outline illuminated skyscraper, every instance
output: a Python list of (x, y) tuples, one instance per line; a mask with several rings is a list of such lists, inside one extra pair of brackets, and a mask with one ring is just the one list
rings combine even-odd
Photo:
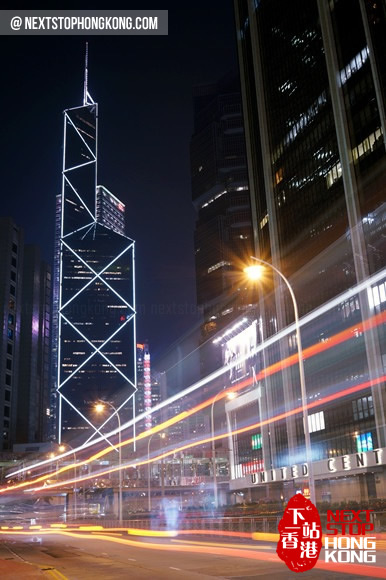
[[(310, 411), (306, 419), (304, 409), (296, 417), (293, 411), (302, 399), (297, 369), (288, 370), (282, 362), (292, 356), (299, 356), (299, 344), (291, 326), (294, 311), (292, 298), (269, 268), (261, 287), (260, 311), (256, 326), (261, 355), (250, 360), (251, 394), (227, 403), (231, 424), (243, 425), (250, 421), (264, 421), (252, 433), (238, 435), (231, 442), (233, 458), (231, 490), (252, 488), (255, 500), (263, 497), (270, 470), (296, 464), (306, 454), (305, 433), (308, 422), (311, 461), (344, 465), (327, 471), (327, 478), (315, 469), (317, 500), (344, 501), (349, 497), (361, 500), (384, 496), (386, 472), (385, 459), (379, 460), (376, 473), (370, 466), (349, 478), (343, 457), (369, 453), (386, 446), (384, 373), (385, 333), (368, 327), (386, 307), (385, 277), (386, 223), (386, 137), (385, 114), (386, 90), (386, 15), (384, 2), (363, 0), (258, 0), (234, 0), (235, 9), (256, 256), (271, 263), (289, 279), (299, 307), (303, 348), (322, 347), (339, 333), (348, 333), (344, 345), (335, 347), (333, 356), (321, 355), (316, 362), (305, 363), (305, 402)], [(305, 485), (301, 476), (276, 484), (274, 470), (269, 485), (277, 497), (287, 498)], [(283, 368), (277, 373), (259, 379), (259, 371), (279, 361)], [(225, 334), (218, 342), (233, 347)], [(275, 346), (266, 346), (269, 340), (276, 340)], [(348, 385), (355, 390), (342, 394)], [(244, 339), (240, 332), (239, 353)], [(315, 406), (316, 399), (326, 403)], [(367, 459), (359, 455), (365, 467)]]
[[(104, 204), (97, 206), (96, 184), (97, 164), (97, 105), (89, 95), (85, 81), (84, 105), (64, 111), (64, 147), (61, 209), (59, 327), (58, 370), (59, 422), (59, 439), (69, 440), (79, 435), (79, 441), (89, 439), (101, 433), (100, 419), (95, 414), (94, 405), (97, 400), (106, 400), (119, 411), (136, 391), (135, 290), (134, 265), (134, 241), (113, 228), (104, 211)], [(104, 416), (104, 431), (116, 428), (115, 410)]]
[[(137, 390), (135, 398), (135, 415), (138, 416), (145, 412), (147, 412), (160, 403), (162, 399), (161, 384), (161, 374), (151, 369), (151, 360), (148, 342), (143, 343), (137, 343)], [(137, 424), (137, 432), (149, 429), (160, 422), (160, 416), (158, 412), (154, 416), (150, 414)]]
[[(54, 258), (53, 282), (52, 317), (52, 341), (51, 360), (52, 370), (51, 374), (52, 378), (52, 385), (50, 399), (50, 416), (48, 432), (49, 438), (55, 440), (57, 436), (57, 385), (58, 363), (59, 321), (59, 300), (60, 278), (60, 265), (61, 211), (62, 196), (59, 193), (56, 197), (55, 241)], [(96, 214), (97, 222), (102, 224), (120, 234), (125, 235), (125, 205), (104, 186), (97, 186), (96, 191)]]
[[(152, 398), (152, 388), (151, 369), (149, 347), (147, 343), (142, 344), (137, 342), (137, 369), (138, 389), (136, 395), (135, 409), (136, 415), (139, 415), (150, 410), (153, 405)], [(147, 430), (152, 427), (152, 416), (148, 415), (139, 425), (139, 431), (144, 429)]]

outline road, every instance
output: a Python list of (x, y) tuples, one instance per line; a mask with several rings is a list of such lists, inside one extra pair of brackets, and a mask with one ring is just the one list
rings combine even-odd
[[(250, 542), (199, 537), (167, 538), (129, 538), (126, 532), (99, 532), (79, 534), (74, 531), (63, 530), (54, 533), (50, 531), (36, 535), (0, 535), (0, 574), (2, 578), (17, 580), (21, 578), (39, 578), (50, 577), (59, 580), (134, 580), (138, 579), (163, 580), (203, 580), (211, 578), (247, 580), (270, 578), (274, 575), (275, 580), (289, 580), (295, 577), (277, 557), (274, 543)], [(339, 564), (337, 569), (329, 570), (321, 557), (313, 571), (302, 573), (302, 580), (337, 580), (386, 578), (386, 552), (378, 552), (376, 569), (364, 564), (358, 564), (353, 568), (346, 564)], [(30, 576), (18, 570), (12, 573), (12, 567), (22, 563), (35, 564), (34, 575)]]

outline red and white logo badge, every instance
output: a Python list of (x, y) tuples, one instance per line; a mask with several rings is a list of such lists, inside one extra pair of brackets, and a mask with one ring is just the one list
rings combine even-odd
[(322, 546), (322, 528), (319, 514), (317, 509), (311, 501), (307, 499), (301, 494), (297, 494), (290, 499), (278, 527), (280, 534), (280, 538), (277, 547), (277, 553), (280, 559), (284, 561), (289, 569), (295, 572), (303, 572), (312, 569), (315, 565), (318, 559)]

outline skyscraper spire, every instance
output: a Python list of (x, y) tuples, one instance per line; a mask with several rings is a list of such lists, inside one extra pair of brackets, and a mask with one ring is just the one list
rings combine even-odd
[(83, 104), (85, 107), (88, 103), (88, 97), (87, 99), (88, 93), (88, 42), (86, 42), (85, 61), (84, 82), (84, 89)]
[(85, 61), (84, 82), (84, 86), (83, 105), (85, 106), (93, 104), (95, 104), (88, 90), (88, 42), (86, 42)]
[[(76, 438), (80, 444), (99, 436), (112, 443), (103, 432), (104, 425), (116, 430), (116, 415), (136, 393), (135, 282), (134, 274), (135, 256), (135, 242), (111, 226), (102, 216), (109, 205), (114, 218), (112, 222), (116, 227), (118, 220), (115, 213), (123, 211), (123, 204), (104, 188), (101, 195), (96, 195), (97, 167), (98, 107), (88, 92), (88, 47), (86, 43), (83, 104), (64, 111), (64, 131), (59, 260), (57, 344), (58, 441)], [(105, 414), (102, 422), (95, 416), (92, 403), (97, 399), (112, 402), (115, 412)], [(77, 269), (80, 264), (88, 271), (79, 277)], [(110, 268), (119, 271), (112, 281), (109, 274)], [(97, 310), (103, 292), (103, 302), (101, 313)], [(96, 217), (96, 201), (99, 201), (98, 215), (99, 221)], [(83, 351), (79, 350), (78, 340), (85, 346)], [(109, 318), (111, 310), (115, 316)]]

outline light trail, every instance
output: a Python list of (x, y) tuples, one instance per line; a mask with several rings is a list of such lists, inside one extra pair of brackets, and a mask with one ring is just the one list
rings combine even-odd
[[(280, 340), (295, 331), (295, 324), (293, 323), (273, 336), (265, 340), (254, 348), (252, 352), (242, 356), (236, 361), (215, 371), (177, 394), (160, 403), (151, 409), (139, 415), (122, 426), (122, 431), (130, 427), (144, 419), (150, 415), (159, 411), (176, 401), (184, 397), (224, 374), (245, 360), (254, 356)], [(340, 305), (352, 297), (376, 284), (386, 276), (386, 270), (384, 269), (353, 287), (304, 316), (299, 321), (300, 327), (304, 326), (328, 312), (333, 308)], [(78, 447), (73, 450), (78, 453), (103, 441), (107, 438), (117, 434), (120, 429), (116, 429), (111, 431), (102, 437)], [(53, 462), (50, 460), (44, 460), (32, 466), (33, 470), (42, 465), (49, 465)], [(23, 468), (5, 476), (8, 478), (25, 472), (28, 468)], [(70, 455), (70, 450), (56, 457), (60, 460)]]
[[(56, 483), (26, 490), (32, 492), (54, 489), (60, 487), (82, 481), (86, 481), (93, 478), (110, 474), (125, 468), (142, 466), (164, 459), (175, 454), (213, 441), (222, 439), (232, 435), (242, 434), (265, 425), (268, 425), (302, 412), (304, 407), (300, 406), (290, 411), (285, 412), (268, 419), (228, 432), (212, 437), (208, 437), (191, 442), (158, 455), (148, 460), (142, 460), (116, 467), (94, 473), (77, 479), (61, 481)], [(386, 381), (386, 374), (382, 376), (347, 388), (342, 391), (327, 396), (307, 404), (307, 409), (312, 409), (321, 405), (351, 394), (356, 393), (364, 389)], [(27, 486), (35, 482), (25, 482)]]
[(190, 540), (186, 540), (172, 539), (173, 543), (193, 545), (201, 545), (217, 547), (236, 548), (240, 548), (240, 546), (247, 547), (245, 548), (253, 550), (270, 549), (274, 549), (274, 546), (261, 547), (263, 546), (248, 546), (240, 544), (225, 543), (217, 542), (206, 541)]
[[(218, 395), (210, 398), (197, 405), (188, 411), (184, 411), (172, 418), (136, 436), (136, 441), (147, 438), (153, 434), (165, 430), (170, 426), (210, 406), (216, 398), (220, 400), (225, 397), (229, 391), (239, 391), (251, 385), (253, 381), (260, 380), (298, 363), (298, 354), (294, 354), (263, 369), (254, 377), (249, 377), (237, 385), (233, 385)], [(354, 332), (364, 332), (370, 328), (374, 328), (386, 322), (386, 312), (382, 312), (369, 319), (354, 325), (334, 335), (324, 342), (318, 343), (303, 349), (303, 358), (306, 360), (343, 343), (353, 337)], [(44, 486), (46, 489), (83, 481), (118, 471), (128, 467), (136, 467), (150, 463), (179, 451), (183, 450), (226, 437), (228, 433), (203, 439), (172, 450), (161, 456), (152, 457), (150, 461), (138, 461), (95, 473)], [(46, 481), (51, 477), (82, 466), (101, 458), (111, 452), (111, 447), (107, 447), (82, 461), (64, 466), (50, 474), (46, 473), (34, 479), (11, 485), (0, 489), (0, 494), (9, 491), (26, 488), (38, 483)], [(373, 386), (385, 380), (385, 376), (366, 382), (307, 404), (308, 410), (326, 402), (342, 397), (344, 393), (351, 394), (369, 386)], [(263, 425), (283, 419), (295, 414), (303, 412), (303, 407), (298, 407), (285, 413), (280, 414), (270, 419), (235, 431), (231, 434), (238, 434)], [(120, 446), (125, 446), (131, 444), (135, 438), (130, 438), (121, 442)], [(60, 460), (59, 455), (49, 462), (54, 463)], [(30, 471), (35, 466), (27, 466)], [(119, 447), (118, 443), (115, 447)]]
[[(147, 542), (138, 541), (121, 538), (115, 536), (90, 534), (82, 533), (81, 535), (75, 532), (54, 530), (39, 530), (39, 536), (56, 535), (64, 537), (79, 539), (81, 537), (88, 540), (108, 542), (147, 550), (157, 550), (165, 552), (171, 552), (194, 553), (223, 556), (227, 557), (269, 562), (280, 565), (285, 571), (285, 564), (280, 560), (276, 554), (261, 551), (253, 545), (249, 546), (242, 544), (230, 547), (225, 544), (223, 546), (210, 542), (199, 545), (195, 542), (183, 544), (177, 544), (174, 542), (171, 544)], [(385, 568), (374, 565), (368, 566), (361, 564), (337, 563), (327, 563), (320, 560), (316, 562), (315, 569), (319, 569), (344, 574), (350, 574), (356, 577), (365, 576), (375, 578), (386, 578)], [(0, 536), (36, 536), (36, 532), (20, 531), (9, 531), (0, 531)]]

